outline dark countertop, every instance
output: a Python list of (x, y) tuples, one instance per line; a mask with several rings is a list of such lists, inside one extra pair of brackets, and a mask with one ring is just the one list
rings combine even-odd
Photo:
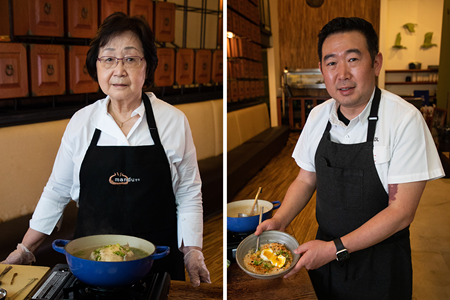
[(306, 270), (303, 267), (299, 272), (287, 279), (282, 277), (268, 280), (254, 278), (245, 273), (236, 263), (230, 265), (227, 271), (227, 299), (282, 299), (317, 299), (316, 295), (308, 274)]
[(223, 299), (223, 283), (214, 283), (210, 284), (206, 283), (201, 283), (199, 287), (193, 287), (190, 282), (184, 281), (178, 281), (172, 280), (169, 292), (169, 296), (168, 299), (178, 299), (187, 300), (191, 299), (195, 300), (206, 299)]

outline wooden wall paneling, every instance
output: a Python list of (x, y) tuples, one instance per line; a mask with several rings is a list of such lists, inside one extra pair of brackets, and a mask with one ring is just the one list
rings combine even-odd
[(198, 50), (195, 54), (195, 75), (194, 79), (197, 84), (202, 84), (209, 83), (211, 80), (212, 57), (212, 55), (211, 50), (203, 49), (200, 50)]
[(211, 78), (213, 82), (223, 82), (223, 50), (215, 50), (213, 54), (212, 69), (212, 73)]
[(250, 81), (246, 80), (248, 81), (244, 81), (245, 94), (245, 98), (250, 99), (252, 95), (251, 94), (251, 90)]
[(9, 43), (0, 43), (0, 99), (2, 99), (28, 96), (28, 84), (27, 61), (26, 49), (23, 44)]
[(239, 100), (238, 83), (235, 79), (234, 81), (229, 82), (229, 84), (231, 87), (231, 98), (232, 102), (235, 102)]
[(175, 8), (176, 8), (174, 3), (164, 2), (158, 1), (155, 6), (155, 18), (154, 31), (156, 40), (162, 42), (173, 42), (175, 37)]
[(87, 53), (90, 47), (88, 46), (67, 46), (67, 58), (68, 64), (67, 73), (66, 77), (67, 79), (67, 89), (70, 94), (87, 93), (93, 93), (97, 92), (99, 88), (98, 83), (93, 80), (90, 76), (87, 69), (86, 65), (86, 61)]
[(247, 34), (247, 27), (246, 29), (247, 24), (247, 20), (242, 17), (239, 18), (240, 26), (240, 36), (243, 37), (248, 37)]
[(53, 45), (31, 44), (30, 47), (30, 61), (31, 95), (34, 96), (39, 96), (58, 95), (65, 94), (66, 87), (65, 86), (65, 59), (64, 46), (60, 45)]
[(9, 12), (8, 5), (8, 0), (0, 0), (0, 7), (3, 9), (0, 9), (0, 36), (9, 36), (10, 34)]
[(130, 0), (129, 12), (130, 16), (143, 16), (144, 18), (148, 23), (152, 31), (154, 27), (153, 22), (153, 16), (154, 6), (153, 1), (149, 0)]
[(232, 20), (233, 24), (232, 29), (233, 27), (233, 31), (236, 35), (240, 35), (241, 33), (240, 23), (240, 19), (241, 17), (237, 14), (233, 12), (232, 13)]
[(238, 85), (238, 100), (244, 100), (245, 98), (245, 85), (244, 81), (240, 80), (237, 81)]
[(251, 81), (250, 84), (250, 93), (252, 98), (258, 97), (258, 94), (256, 92), (256, 83), (255, 81)]
[(101, 0), (100, 3), (100, 24), (110, 15), (115, 12), (123, 12), (128, 15), (128, 1), (126, 0)]
[(44, 1), (38, 0), (14, 0), (13, 3), (14, 34), (19, 36), (30, 35), (64, 37), (64, 19), (63, 0), (48, 0)]
[(227, 9), (227, 32), (230, 31), (228, 32), (233, 32), (233, 28), (232, 13), (230, 9)]
[(155, 72), (155, 85), (159, 87), (168, 86), (173, 86), (175, 79), (175, 53), (174, 49), (168, 48), (158, 48), (157, 51), (158, 61), (159, 59), (157, 68)]
[(65, 21), (67, 33), (66, 33), (68, 37), (85, 38), (93, 38), (97, 32), (98, 26), (98, 4), (96, 1), (86, 0), (65, 0), (66, 9), (65, 14)]
[(254, 66), (254, 62), (250, 61), (248, 61), (248, 74), (249, 74), (248, 78), (252, 79), (255, 78), (254, 72), (255, 70)]
[(184, 48), (182, 49), (178, 49), (176, 56), (176, 66), (175, 79), (178, 85), (185, 85), (192, 84), (194, 79), (194, 49), (188, 49)]
[(352, 0), (330, 1), (325, 1), (321, 7), (315, 8), (308, 6), (306, 1), (288, 0), (278, 1), (278, 10), (279, 26), (280, 65), (291, 69), (302, 68), (318, 68), (318, 64), (319, 60), (317, 52), (317, 36), (322, 27), (332, 19), (338, 17), (358, 17), (363, 18), (370, 22), (374, 27), (375, 31), (379, 34), (380, 20), (380, 0), (364, 0), (356, 1)]

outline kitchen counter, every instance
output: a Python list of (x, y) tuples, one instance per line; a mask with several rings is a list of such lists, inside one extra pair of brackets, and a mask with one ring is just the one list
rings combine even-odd
[(299, 272), (287, 279), (282, 277), (268, 280), (258, 279), (250, 276), (240, 269), (237, 263), (232, 263), (227, 271), (227, 299), (300, 299), (317, 299), (316, 295), (308, 274), (306, 270), (303, 267)]
[(201, 283), (199, 287), (193, 287), (190, 282), (184, 281), (178, 281), (172, 280), (169, 292), (169, 296), (168, 299), (177, 299), (186, 300), (193, 299), (197, 300), (202, 299), (223, 299), (223, 283), (214, 283), (210, 284), (206, 283)]

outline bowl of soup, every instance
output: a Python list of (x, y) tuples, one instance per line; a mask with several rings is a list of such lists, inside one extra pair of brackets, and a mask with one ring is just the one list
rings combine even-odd
[[(262, 206), (264, 207), (264, 211), (261, 222), (271, 217), (274, 209), (280, 208), (281, 202), (277, 201), (271, 202), (264, 200), (258, 200), (258, 212), (255, 212), (255, 215), (251, 215), (251, 210), (253, 205), (254, 199), (246, 199), (248, 200), (243, 200), (231, 202), (227, 204), (227, 229), (230, 231), (239, 233), (246, 232), (250, 232), (255, 231), (259, 223), (259, 212)], [(238, 213), (244, 213), (248, 215), (248, 217), (238, 217)]]
[[(155, 259), (159, 259), (168, 255), (170, 251), (169, 246), (156, 246), (152, 243), (143, 239), (131, 236), (123, 235), (105, 234), (99, 235), (88, 236), (72, 240), (66, 240), (58, 239), (52, 242), (52, 246), (54, 250), (65, 255), (67, 262), (72, 273), (76, 277), (81, 281), (91, 286), (107, 288), (116, 287), (129, 286), (143, 278), (149, 273)], [(120, 259), (115, 259), (114, 254), (118, 255)]]
[(274, 230), (264, 231), (260, 236), (260, 249), (256, 249), (256, 244), (257, 236), (253, 234), (244, 239), (239, 245), (236, 251), (236, 260), (239, 266), (244, 272), (253, 277), (260, 279), (271, 279), (280, 277), (286, 275), (296, 264), (300, 258), (300, 254), (295, 254), (294, 250), (299, 247), (298, 241), (292, 236), (285, 232)]

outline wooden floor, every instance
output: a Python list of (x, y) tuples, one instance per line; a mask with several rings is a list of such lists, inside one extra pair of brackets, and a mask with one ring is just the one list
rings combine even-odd
[[(233, 197), (233, 201), (248, 199), (254, 199), (259, 187), (263, 187), (259, 199), (266, 200), (271, 202), (276, 201), (282, 202), (285, 195), (290, 185), (298, 175), (299, 168), (294, 160), (291, 156), (299, 136), (299, 132), (292, 132), (289, 137), (288, 143), (281, 152), (280, 152), (259, 172), (255, 176), (248, 184)], [(315, 193), (311, 200), (303, 210), (291, 223), (286, 232), (294, 236), (300, 244), (314, 239), (318, 226), (315, 217)]]

